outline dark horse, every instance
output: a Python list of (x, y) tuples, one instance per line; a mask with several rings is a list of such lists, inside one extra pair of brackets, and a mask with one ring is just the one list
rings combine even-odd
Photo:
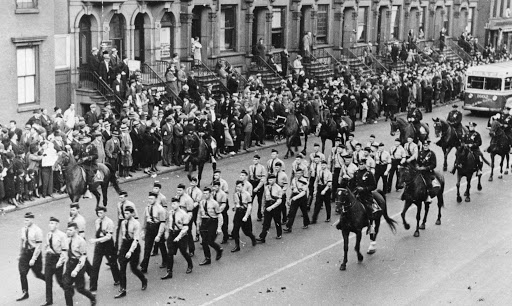
[(426, 123), (421, 123), (421, 126), (425, 132), (421, 134), (421, 131), (417, 131), (413, 123), (409, 122), (405, 119), (400, 117), (399, 118), (391, 118), (390, 125), (391, 130), (390, 131), (391, 136), (394, 136), (397, 131), (401, 132), (400, 133), (400, 140), (403, 146), (407, 141), (407, 137), (412, 137), (415, 143), (423, 143), (424, 140), (428, 139), (429, 133), (429, 127)]
[[(466, 202), (470, 202), (470, 194), (471, 182), (473, 174), (479, 170), (479, 166), (477, 158), (468, 146), (464, 144), (458, 147), (456, 153), (456, 162), (455, 167), (457, 171), (457, 202), (463, 202), (460, 193), (460, 182), (462, 177), (466, 177), (467, 185), (465, 193), (464, 192)], [(478, 185), (477, 187), (479, 191), (482, 190), (481, 179), (482, 174), (480, 173), (477, 175), (478, 179)]]
[[(425, 212), (422, 224), (420, 225), (422, 203), (424, 203), (428, 196), (426, 183), (422, 175), (413, 165), (408, 164), (399, 168), (399, 186), (405, 184), (406, 187), (402, 196), (402, 200), (405, 200), (404, 206), (401, 215), (405, 229), (409, 231), (410, 227), (405, 218), (406, 212), (413, 203), (417, 206), (417, 212), (416, 216), (417, 222), (417, 226), (413, 237), (419, 237), (419, 229), (425, 229), (430, 204), (425, 202)], [(444, 176), (435, 170), (435, 176), (439, 183), (440, 187), (434, 187), (430, 195), (433, 197), (437, 196), (438, 203), (438, 217), (436, 221), (436, 225), (441, 225), (441, 209), (444, 205), (444, 198), (443, 196), (445, 183)]]
[[(360, 252), (360, 244), (362, 236), (362, 228), (372, 226), (368, 222), (368, 218), (366, 210), (363, 204), (355, 196), (350, 189), (342, 188), (338, 188), (336, 197), (337, 207), (341, 212), (339, 221), (335, 224), (337, 229), (342, 231), (344, 242), (344, 258), (339, 270), (346, 270), (349, 236), (351, 232), (356, 233), (356, 241), (355, 250), (357, 254), (359, 263), (363, 261), (363, 256)], [(376, 239), (380, 228), (381, 217), (383, 216), (394, 234), (396, 231), (395, 224), (397, 222), (388, 216), (387, 207), (385, 197), (382, 190), (373, 191), (373, 196), (375, 200), (382, 209), (375, 214), (373, 220), (369, 222), (374, 223), (374, 229), (370, 231), (370, 236), (371, 242), (367, 254), (375, 254)]]
[(342, 143), (345, 143), (349, 138), (349, 134), (354, 131), (352, 129), (353, 123), (349, 116), (334, 116), (334, 120), (336, 121), (338, 128), (338, 133), (341, 135)]
[(509, 138), (506, 134), (501, 124), (495, 119), (491, 125), (490, 133), (491, 137), (490, 147), (486, 151), (491, 154), (491, 173), (489, 178), (489, 182), (493, 180), (494, 165), (495, 156), (498, 155), (501, 157), (500, 168), (500, 174), (498, 178), (502, 179), (503, 169), (503, 165), (505, 158), (507, 162), (505, 174), (508, 174), (509, 162), (509, 154), (511, 147), (511, 142)]
[[(455, 128), (446, 121), (442, 119), (437, 118), (433, 118), (435, 134), (437, 138), (441, 139), (435, 143), (442, 148), (444, 156), (443, 171), (447, 171), (447, 158), (452, 149), (455, 148), (457, 149), (461, 144), (461, 140), (458, 135)], [(466, 135), (468, 132), (467, 128), (462, 126), (463, 135)]]
[[(85, 171), (81, 165), (76, 162), (72, 154), (70, 154), (64, 151), (59, 151), (56, 163), (62, 166), (64, 171), (64, 176), (66, 184), (66, 190), (72, 202), (78, 202), (81, 196), (85, 194), (87, 188)], [(111, 165), (107, 163), (103, 164), (98, 162), (98, 170), (102, 173), (104, 177), (103, 181), (95, 182), (89, 186), (89, 189), (96, 198), (97, 202), (96, 206), (99, 206), (101, 196), (97, 189), (101, 185), (103, 200), (103, 206), (106, 207), (108, 202), (107, 194), (109, 183), (110, 181), (118, 194), (121, 192), (118, 182)]]
[(331, 140), (332, 146), (333, 148), (335, 145), (335, 140), (338, 134), (338, 125), (334, 119), (333, 119), (331, 114), (327, 109), (325, 113), (324, 111), (324, 120), (317, 125), (317, 132), (318, 136), (320, 136), (322, 144), (322, 154), (325, 150), (325, 143), (327, 139)]
[[(196, 133), (192, 133), (194, 134), (189, 134), (184, 137), (184, 143), (185, 163), (189, 163), (188, 171), (188, 175), (189, 181), (192, 177), (192, 172), (197, 166), (198, 176), (198, 186), (200, 186), (204, 164), (212, 160), (212, 165), (214, 172), (216, 168), (216, 162), (207, 146), (205, 140)], [(214, 146), (216, 146), (215, 140), (211, 137), (213, 151), (215, 150)]]
[(284, 157), (286, 159), (288, 158), (289, 154), (293, 157), (294, 153), (291, 149), (292, 146), (295, 146), (295, 150), (297, 151), (300, 144), (300, 131), (304, 132), (304, 148), (301, 153), (306, 155), (308, 135), (310, 132), (311, 127), (309, 119), (305, 116), (301, 116), (305, 124), (301, 122), (299, 123), (295, 114), (290, 112), (288, 113), (284, 129), (284, 134), (286, 135), (286, 139), (287, 151)]

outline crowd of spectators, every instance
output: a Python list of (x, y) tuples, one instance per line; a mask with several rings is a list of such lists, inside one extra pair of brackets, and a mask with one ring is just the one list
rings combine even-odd
[[(286, 117), (289, 112), (299, 113), (309, 118), (313, 128), (322, 121), (326, 108), (332, 113), (350, 116), (354, 121), (361, 120), (365, 123), (375, 123), (380, 116), (388, 118), (414, 104), (428, 112), (432, 111), (432, 105), (445, 103), (456, 98), (464, 92), (464, 73), (470, 63), (460, 62), (446, 62), (424, 65), (420, 62), (409, 65), (401, 72), (391, 70), (379, 74), (352, 70), (338, 63), (334, 70), (334, 76), (323, 81), (308, 77), (302, 69), (298, 74), (287, 74), (278, 88), (267, 88), (259, 74), (251, 76), (244, 87), (238, 85), (235, 73), (225, 63), (220, 63), (218, 68), (225, 71), (232, 80), (225, 84), (231, 89), (217, 95), (212, 92), (212, 86), (200, 87), (194, 77), (194, 69), (187, 70), (186, 65), (179, 62), (178, 55), (170, 62), (165, 77), (178, 94), (179, 99), (163, 99), (168, 95), (143, 86), (139, 72), (131, 72), (128, 68), (126, 59), (120, 60), (115, 49), (107, 50), (102, 46), (102, 50), (92, 49), (91, 62), (99, 64), (95, 68), (100, 77), (108, 81), (124, 102), (117, 111), (115, 105), (106, 104), (101, 106), (93, 104), (83, 116), (78, 115), (72, 103), (66, 111), (56, 107), (51, 115), (46, 109), (37, 110), (25, 124), (20, 126), (14, 120), (0, 130), (2, 157), (0, 161), (0, 198), (15, 206), (35, 197), (47, 197), (64, 191), (65, 186), (62, 167), (56, 163), (60, 151), (70, 151), (78, 160), (83, 149), (90, 142), (98, 148), (98, 162), (110, 162), (118, 176), (127, 178), (138, 170), (154, 176), (159, 171), (158, 167), (181, 166), (184, 162), (184, 135), (197, 132), (201, 135), (215, 138), (219, 147), (218, 157), (235, 154), (254, 146), (261, 146), (272, 131), (265, 131), (268, 124), (278, 116)], [(99, 51), (104, 61), (100, 62)]]

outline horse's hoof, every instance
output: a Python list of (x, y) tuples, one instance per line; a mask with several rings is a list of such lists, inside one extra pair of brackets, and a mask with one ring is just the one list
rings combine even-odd
[(377, 251), (374, 249), (370, 250), (369, 251), (368, 249), (367, 254), (371, 254), (370, 255), (375, 253)]
[(498, 178), (501, 179), (503, 178), (503, 175), (499, 175)]
[(470, 198), (468, 195), (465, 199), (465, 202), (470, 202)]
[(467, 190), (464, 194), (464, 196), (467, 196), (465, 197), (469, 196), (469, 192)]
[(493, 178), (491, 177), (489, 177), (488, 181), (492, 182), (493, 180)]
[(508, 170), (503, 173), (506, 175), (508, 175), (509, 174)]
[(477, 190), (480, 191), (484, 188), (481, 187), (483, 186), (479, 184), (477, 187)]
[(364, 258), (362, 254), (358, 254), (357, 256), (358, 258), (358, 262), (361, 263), (362, 262)]
[(346, 269), (346, 264), (342, 264), (341, 266), (340, 264), (340, 271), (345, 271)]
[(415, 232), (413, 236), (415, 237), (419, 237), (420, 235), (418, 230), (416, 231)]
[(441, 220), (439, 219), (434, 223), (437, 225), (441, 225)]
[(462, 200), (461, 196), (457, 196), (457, 202), (460, 203), (462, 202)]
[(422, 223), (419, 227), (419, 229), (424, 230), (425, 230), (425, 223)]
[(443, 167), (443, 171), (447, 171), (447, 167)]
[(407, 231), (408, 230), (410, 229), (410, 225), (406, 223), (405, 222), (404, 227)]

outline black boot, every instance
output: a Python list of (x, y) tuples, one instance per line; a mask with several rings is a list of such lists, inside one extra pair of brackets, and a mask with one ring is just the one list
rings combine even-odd
[(161, 277), (161, 280), (170, 279), (171, 279), (173, 275), (172, 272), (173, 271), (167, 271), (167, 274), (165, 276)]

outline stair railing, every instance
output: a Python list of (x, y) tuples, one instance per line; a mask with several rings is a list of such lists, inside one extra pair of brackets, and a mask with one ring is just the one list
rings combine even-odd
[(79, 73), (79, 88), (84, 87), (91, 89), (97, 90), (104, 99), (110, 102), (114, 102), (114, 109), (119, 113), (124, 103), (120, 97), (116, 95), (110, 86), (94, 71), (88, 68), (78, 67), (77, 69)]
[(255, 56), (254, 56), (257, 60), (257, 65), (259, 65), (261, 64), (270, 71), (277, 77), (281, 80), (283, 80), (283, 78), (279, 72), (278, 72), (266, 61), (259, 55)]
[[(178, 102), (182, 105), (183, 103), (182, 99), (179, 96), (168, 84), (166, 80), (162, 79), (158, 73), (146, 63), (142, 63), (142, 67), (141, 67), (143, 72), (142, 77), (144, 83), (158, 86), (162, 86), (165, 88), (166, 92), (170, 94), (174, 100)], [(172, 103), (165, 94), (163, 97), (167, 103)]]
[[(372, 68), (368, 67), (354, 52), (349, 49), (351, 48), (344, 48), (342, 51), (348, 59), (354, 59), (358, 61), (368, 70), (374, 73), (375, 73)], [(350, 66), (350, 61), (349, 63), (349, 68)], [(352, 68), (351, 69), (352, 71)]]
[(199, 60), (196, 61), (199, 65), (193, 68), (198, 74), (198, 77), (205, 76), (210, 76), (218, 80), (219, 87), (221, 87), (223, 92), (229, 92), (228, 88), (224, 85), (218, 76), (217, 73), (213, 72), (203, 61)]
[(449, 40), (450, 49), (456, 54), (465, 62), (469, 62), (473, 61), (473, 57), (469, 54), (462, 48), (453, 40)]

